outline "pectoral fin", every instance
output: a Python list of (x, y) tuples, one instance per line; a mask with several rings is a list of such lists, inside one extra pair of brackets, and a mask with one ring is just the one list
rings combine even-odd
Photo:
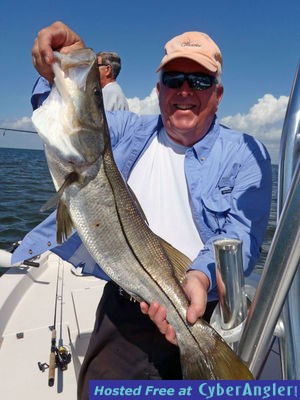
[(68, 238), (71, 234), (74, 227), (73, 221), (72, 220), (65, 205), (61, 200), (58, 201), (57, 210), (57, 214), (56, 218), (57, 224), (57, 234), (56, 239), (58, 244), (62, 243), (64, 239)]
[(57, 235), (56, 239), (58, 244), (61, 244), (64, 239), (68, 238), (71, 234), (73, 229), (74, 229), (74, 225), (67, 208), (62, 200), (62, 196), (65, 189), (73, 183), (79, 181), (80, 177), (76, 170), (68, 174), (63, 184), (58, 191), (56, 196), (57, 204), (57, 214), (56, 218), (57, 226)]

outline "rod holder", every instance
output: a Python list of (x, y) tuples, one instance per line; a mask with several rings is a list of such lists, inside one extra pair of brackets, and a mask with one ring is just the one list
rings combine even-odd
[(247, 298), (245, 292), (245, 287), (242, 254), (242, 241), (235, 239), (220, 239), (214, 241), (214, 245), (216, 265), (216, 274), (219, 299), (219, 304), (221, 317), (220, 322), (222, 330), (229, 330), (234, 328), (241, 324), (245, 319), (247, 315)]

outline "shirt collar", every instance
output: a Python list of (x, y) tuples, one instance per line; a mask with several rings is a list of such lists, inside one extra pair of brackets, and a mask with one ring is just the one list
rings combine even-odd
[(194, 144), (193, 148), (196, 154), (198, 159), (201, 161), (205, 161), (209, 154), (216, 141), (218, 136), (219, 136), (220, 128), (216, 115), (208, 131), (205, 136), (196, 143)]

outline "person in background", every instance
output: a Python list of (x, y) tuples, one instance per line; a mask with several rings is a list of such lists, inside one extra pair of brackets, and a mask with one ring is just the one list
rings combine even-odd
[[(97, 54), (99, 71), (103, 97), (104, 107), (106, 111), (129, 110), (128, 102), (120, 86), (116, 80), (121, 70), (121, 60), (118, 54), (114, 52), (99, 52)], [(32, 93), (31, 102), (33, 109), (34, 110), (40, 106), (48, 96), (51, 86), (51, 82), (41, 76), (40, 76), (34, 85)]]
[[(222, 238), (236, 238), (243, 241), (243, 265), (246, 275), (250, 274), (259, 256), (269, 217), (272, 183), (270, 158), (264, 146), (250, 135), (232, 130), (220, 124), (216, 114), (223, 94), (222, 75), (222, 57), (220, 49), (209, 36), (201, 32), (186, 32), (166, 42), (165, 53), (158, 68), (157, 89), (161, 114), (154, 116), (138, 115), (128, 112), (108, 113), (107, 118), (115, 160), (121, 173), (134, 192), (142, 207), (152, 230), (191, 259), (183, 287), (189, 302), (186, 319), (191, 325), (201, 316), (208, 320), (218, 299), (213, 242)], [(133, 302), (114, 282), (110, 281), (106, 284), (97, 312), (95, 325), (78, 383), (78, 399), (88, 399), (88, 381), (94, 379), (182, 379), (179, 354), (174, 328), (168, 324), (166, 311), (157, 301), (150, 304)], [(101, 276), (101, 268), (84, 252), (83, 245), (76, 233), (59, 247), (55, 241), (55, 215), (53, 215), (26, 236), (16, 251), (17, 255), (13, 261), (26, 259), (50, 248), (56, 253), (76, 265), (83, 265)], [(63, 23), (57, 22), (39, 32), (33, 48), (33, 62), (39, 73), (47, 79), (53, 78), (52, 64), (54, 47), (64, 51), (85, 47), (82, 39)]]
[(118, 54), (114, 52), (101, 52), (97, 53), (99, 72), (100, 70), (100, 79), (102, 90), (104, 106), (107, 111), (125, 110), (129, 109), (127, 100), (120, 86), (117, 81), (117, 78), (120, 72), (121, 68), (121, 60)]

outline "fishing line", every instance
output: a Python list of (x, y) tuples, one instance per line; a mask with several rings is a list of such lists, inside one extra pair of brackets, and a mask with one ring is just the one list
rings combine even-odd
[(3, 134), (4, 133), (7, 131), (21, 132), (24, 133), (32, 133), (37, 134), (37, 131), (19, 129), (15, 129), (9, 128), (0, 127), (0, 130), (3, 130)]

